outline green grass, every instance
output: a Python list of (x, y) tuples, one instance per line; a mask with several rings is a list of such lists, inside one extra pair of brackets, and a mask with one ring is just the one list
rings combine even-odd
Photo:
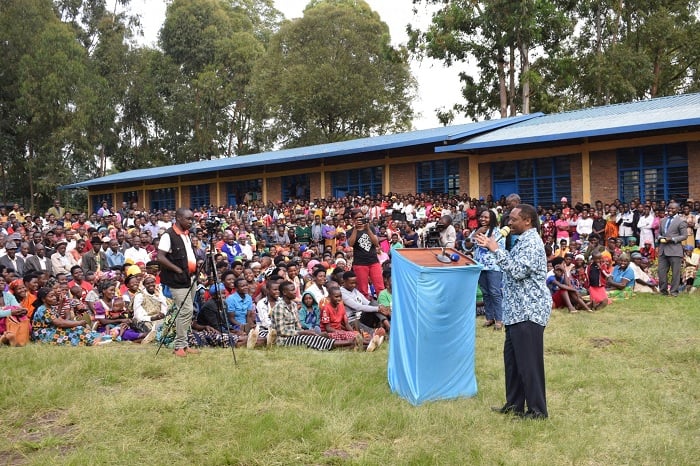
[(554, 312), (545, 334), (545, 358), (550, 419), (544, 422), (525, 421), (492, 413), (488, 407), (504, 403), (502, 352), (503, 334), (479, 327), (483, 319), (477, 320), (477, 378), (480, 392), (474, 398), (435, 402), (415, 407), (390, 392), (386, 377), (387, 347), (373, 354), (338, 351), (322, 353), (301, 349), (237, 350), (238, 366), (234, 366), (230, 350), (205, 349), (201, 355), (180, 360), (164, 351), (156, 358), (155, 348), (124, 344), (93, 348), (60, 348), (40, 346), (1, 349), (0, 422), (0, 464), (204, 464), (286, 465), (393, 464), (481, 464), (528, 465), (697, 464), (700, 445), (700, 300), (697, 296), (664, 299), (654, 296), (639, 296), (595, 314)]

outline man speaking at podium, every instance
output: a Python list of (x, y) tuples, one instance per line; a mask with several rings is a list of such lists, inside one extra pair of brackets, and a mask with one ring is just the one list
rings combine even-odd
[[(488, 249), (494, 256), (503, 273), (503, 313), (506, 335), (504, 346), (504, 354), (506, 397), (505, 406), (493, 410), (505, 414), (513, 414), (529, 419), (544, 419), (548, 417), (546, 402), (543, 351), (543, 334), (551, 312), (552, 302), (551, 295), (546, 285), (547, 261), (543, 243), (538, 233), (538, 216), (535, 208), (527, 204), (520, 204), (510, 212), (509, 224), (512, 234), (519, 235), (510, 251), (500, 248), (495, 240), (480, 233), (475, 236), (477, 244)], [(525, 403), (529, 409), (525, 412)]]

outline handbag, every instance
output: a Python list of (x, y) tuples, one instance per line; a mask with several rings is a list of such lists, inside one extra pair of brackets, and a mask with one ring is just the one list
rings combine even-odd
[[(8, 316), (6, 319), (6, 335), (11, 346), (19, 347), (24, 346), (29, 342), (30, 330), (30, 320), (25, 316), (20, 317), (14, 316)], [(14, 338), (7, 335), (9, 334), (14, 334)]]

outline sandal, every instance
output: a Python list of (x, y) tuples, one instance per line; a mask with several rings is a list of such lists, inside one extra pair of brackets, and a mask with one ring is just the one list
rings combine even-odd
[(498, 322), (495, 322), (493, 330), (495, 331), (499, 331), (503, 329), (503, 323), (500, 321), (496, 321)]
[(486, 320), (484, 324), (483, 323), (483, 327), (489, 327), (494, 325), (495, 323), (495, 321), (493, 320)]

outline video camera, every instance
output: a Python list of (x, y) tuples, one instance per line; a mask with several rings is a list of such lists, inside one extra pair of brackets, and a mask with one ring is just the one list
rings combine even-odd
[(214, 236), (218, 231), (219, 232), (222, 221), (222, 217), (218, 216), (211, 216), (206, 219), (205, 223), (205, 227), (207, 234)]

